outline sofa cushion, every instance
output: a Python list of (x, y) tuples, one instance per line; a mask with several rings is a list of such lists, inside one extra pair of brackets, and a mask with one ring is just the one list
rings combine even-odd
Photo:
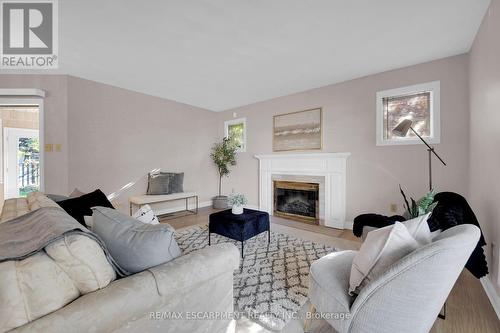
[(101, 190), (98, 189), (93, 192), (85, 194), (79, 197), (73, 198), (59, 202), (58, 203), (65, 211), (83, 225), (85, 225), (84, 216), (88, 216), (92, 215), (92, 207), (99, 206), (113, 208), (112, 204), (109, 201), (106, 196)]
[(35, 192), (31, 192), (27, 195), (27, 199), (30, 211), (33, 211), (43, 207), (55, 207), (60, 208), (58, 204), (54, 201), (49, 198), (44, 194), (40, 192), (36, 191)]
[(366, 239), (362, 244), (360, 249), (353, 261), (351, 271), (349, 292), (351, 295), (358, 294), (363, 287), (375, 279), (383, 273), (394, 263), (419, 247), (418, 243), (411, 235), (406, 227), (401, 222), (395, 222), (394, 225), (389, 226), (372, 231), (368, 234)]
[(82, 295), (105, 287), (116, 278), (115, 271), (108, 261), (101, 247), (93, 240), (88, 237), (77, 234), (69, 234), (45, 247), (47, 253), (71, 279)]
[(181, 252), (174, 237), (174, 231), (169, 225), (157, 224), (145, 224), (135, 219), (116, 210), (103, 207), (93, 207), (93, 226), (92, 230), (104, 241), (109, 251), (119, 266), (131, 273), (139, 272), (154, 266), (165, 263), (181, 255)]
[(8, 261), (0, 263), (0, 331), (3, 332), (25, 324), (61, 308), (75, 299), (79, 296), (79, 291), (65, 272), (51, 259), (44, 252), (40, 252), (20, 261)]

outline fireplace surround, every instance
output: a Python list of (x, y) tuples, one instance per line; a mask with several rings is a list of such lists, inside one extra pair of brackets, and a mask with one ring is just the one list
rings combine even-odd
[(341, 229), (345, 229), (346, 191), (346, 182), (347, 160), (350, 153), (300, 153), (296, 154), (280, 154), (254, 155), (259, 161), (259, 210), (265, 211), (275, 216), (274, 207), (274, 180), (295, 180), (309, 182), (316, 182), (316, 179), (321, 179), (320, 192), (319, 225)]

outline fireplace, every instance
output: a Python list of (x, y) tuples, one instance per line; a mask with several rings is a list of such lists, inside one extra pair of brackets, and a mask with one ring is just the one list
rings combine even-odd
[(319, 220), (319, 183), (314, 183), (274, 180), (274, 215), (299, 221), (314, 224), (318, 224)]

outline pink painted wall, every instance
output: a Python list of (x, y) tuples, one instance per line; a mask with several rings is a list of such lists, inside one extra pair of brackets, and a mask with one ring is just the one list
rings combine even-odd
[[(120, 197), (121, 209), (127, 211), (128, 196), (139, 194), (145, 194), (147, 186), (146, 176), (148, 171), (157, 168), (167, 171), (185, 171), (184, 189), (199, 192), (201, 202), (209, 201), (216, 194), (217, 184), (217, 175), (209, 157), (211, 144), (217, 140), (216, 125), (217, 120), (213, 112), (173, 101), (142, 94), (104, 84), (69, 76), (68, 81), (68, 130), (69, 136), (68, 179), (69, 189), (77, 188), (86, 191), (99, 187), (108, 194), (116, 191), (128, 183), (143, 177)], [(183, 201), (176, 204), (183, 205)]]
[(489, 277), (495, 287), (500, 298), (499, 272), (500, 218), (500, 178), (498, 174), (500, 167), (500, 21), (500, 0), (492, 0), (489, 10), (485, 16), (470, 53), (470, 149), (469, 198), (472, 206), (483, 228), (488, 245), (487, 254), (490, 270)]
[(68, 137), (67, 128), (68, 118), (67, 95), (67, 75), (0, 75), (0, 88), (36, 88), (44, 90), (46, 94), (44, 101), (45, 143), (61, 144), (61, 152), (45, 152), (45, 190), (50, 193), (66, 193), (68, 189)]
[(224, 121), (232, 119), (235, 112), (237, 118), (247, 117), (247, 152), (238, 154), (238, 163), (229, 178), (225, 180), (225, 189), (228, 194), (233, 189), (248, 196), (250, 205), (258, 205), (258, 162), (253, 156), (257, 154), (272, 153), (272, 127), (273, 115), (319, 107), (323, 107), (324, 152), (352, 152), (348, 162), (347, 195), (347, 220), (352, 221), (358, 214), (369, 212), (389, 214), (390, 203), (396, 203), (402, 213), (402, 199), (399, 193), (398, 184), (402, 184), (409, 195), (422, 196), (428, 188), (427, 152), (424, 146), (420, 145), (377, 147), (375, 138), (376, 124), (376, 92), (378, 91), (437, 80), (441, 80), (441, 143), (436, 145), (436, 149), (449, 165), (445, 168), (434, 162), (434, 183), (438, 192), (447, 190), (465, 194), (467, 190), (469, 129), (468, 68), (468, 55), (461, 55), (453, 57), (374, 75), (270, 100), (226, 111), (218, 114), (218, 123), (219, 135), (223, 136)]

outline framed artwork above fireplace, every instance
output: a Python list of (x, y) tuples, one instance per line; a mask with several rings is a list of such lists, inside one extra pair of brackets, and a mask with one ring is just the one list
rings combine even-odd
[(316, 108), (307, 110), (278, 115), (274, 116), (273, 121), (273, 151), (314, 150), (322, 150), (322, 108)]

